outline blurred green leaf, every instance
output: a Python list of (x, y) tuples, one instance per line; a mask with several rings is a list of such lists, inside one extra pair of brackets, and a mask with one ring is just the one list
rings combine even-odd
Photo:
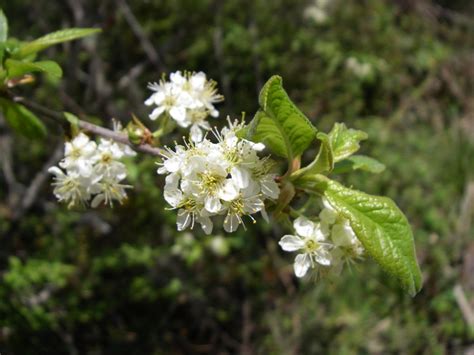
[(46, 135), (47, 131), (45, 126), (38, 117), (25, 107), (22, 105), (0, 97), (0, 105), (3, 111), (5, 119), (13, 130), (17, 133), (31, 139), (35, 139), (42, 138)]
[(385, 165), (381, 163), (377, 160), (373, 158), (367, 156), (361, 155), (353, 155), (337, 163), (333, 171), (334, 174), (344, 173), (356, 170), (362, 170), (373, 173), (377, 174), (383, 172), (385, 169)]
[(262, 113), (258, 113), (251, 124), (249, 131), (252, 140), (261, 142), (268, 145), (275, 154), (291, 159), (302, 154), (315, 138), (317, 130), (306, 117), (293, 103), (285, 91), (282, 86), (282, 80), (280, 76), (272, 76), (263, 87), (260, 93), (259, 100)]
[(6, 17), (2, 9), (0, 7), (0, 42), (5, 42), (8, 36), (8, 22)]
[(12, 78), (15, 77), (20, 77), (26, 74), (34, 72), (42, 72), (55, 78), (61, 78), (63, 73), (61, 68), (56, 62), (52, 61), (40, 61), (31, 63), (12, 59), (8, 59), (4, 62), (8, 73), (8, 77)]
[(337, 162), (346, 158), (360, 149), (359, 142), (368, 138), (368, 136), (365, 132), (357, 130), (352, 129), (348, 129), (344, 123), (335, 123), (332, 129), (329, 134), (329, 138), (333, 149), (334, 155), (334, 162)]
[(23, 58), (32, 54), (43, 50), (53, 45), (77, 39), (95, 34), (102, 30), (95, 28), (72, 28), (54, 32), (39, 38), (31, 42), (24, 44), (20, 49), (18, 53), (18, 57)]

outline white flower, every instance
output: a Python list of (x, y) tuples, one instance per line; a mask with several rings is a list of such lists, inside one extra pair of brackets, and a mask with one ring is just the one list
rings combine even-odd
[(149, 89), (156, 91), (144, 103), (149, 106), (153, 104), (157, 106), (149, 116), (151, 120), (155, 120), (166, 111), (177, 123), (183, 126), (186, 126), (186, 109), (193, 100), (187, 95), (170, 83), (161, 82), (159, 83), (153, 83), (148, 85)]
[(320, 213), (320, 223), (324, 232), (335, 246), (331, 250), (332, 259), (333, 261), (332, 265), (334, 273), (340, 273), (344, 264), (350, 264), (363, 257), (365, 250), (361, 243), (358, 239), (348, 220), (339, 215), (336, 211), (326, 199), (323, 199), (323, 203), (324, 207)]
[(332, 245), (326, 241), (326, 237), (325, 236), (320, 228), (319, 224), (313, 222), (304, 217), (300, 217), (295, 220), (293, 225), (297, 235), (284, 235), (279, 242), (279, 244), (283, 250), (288, 252), (299, 251), (300, 253), (296, 256), (294, 264), (294, 269), (296, 277), (303, 277), (307, 272), (310, 267), (314, 268), (318, 265), (325, 266), (329, 266), (331, 263), (331, 258), (330, 249)]
[(61, 168), (65, 169), (78, 171), (81, 176), (90, 176), (92, 173), (92, 166), (94, 162), (94, 156), (97, 147), (96, 143), (90, 140), (88, 136), (83, 133), (79, 133), (76, 137), (69, 142), (65, 142), (65, 157), (59, 164)]
[(59, 202), (66, 202), (70, 208), (71, 207), (80, 204), (85, 206), (91, 195), (88, 187), (91, 183), (90, 179), (80, 176), (77, 172), (73, 171), (65, 173), (59, 168), (55, 166), (48, 169), (48, 172), (54, 175), (54, 182), (51, 184), (55, 187), (53, 192)]
[(121, 205), (126, 198), (127, 198), (126, 189), (133, 187), (129, 185), (121, 184), (116, 180), (112, 178), (104, 178), (98, 182), (97, 195), (93, 198), (91, 203), (91, 207), (95, 208), (104, 203), (112, 208), (113, 204), (113, 200), (117, 200)]
[[(177, 228), (181, 230), (193, 226), (195, 221), (200, 223), (204, 230), (209, 233), (212, 228), (212, 216), (225, 215), (224, 222), (224, 229), (228, 232), (234, 232), (243, 222), (243, 218), (247, 216), (254, 221), (253, 214), (260, 212), (267, 220), (264, 206), (266, 198), (277, 198), (279, 194), (278, 184), (274, 180), (274, 175), (269, 172), (270, 168), (273, 164), (266, 158), (262, 159), (258, 157), (257, 153), (263, 146), (237, 137), (235, 133), (236, 126), (230, 123), (230, 127), (214, 133), (217, 139), (217, 143), (212, 142), (206, 138), (199, 142), (187, 142), (185, 146), (177, 145), (174, 151), (168, 148), (163, 155), (163, 161), (158, 169), (158, 174), (166, 174), (164, 197), (173, 209), (178, 209)], [(172, 79), (180, 82), (182, 78), (178, 75)]]
[(204, 135), (203, 131), (210, 130), (210, 126), (206, 120), (209, 115), (217, 117), (219, 112), (215, 109), (214, 104), (223, 100), (223, 96), (217, 93), (216, 84), (213, 80), (207, 80), (206, 76), (203, 72), (195, 73), (190, 73), (186, 72), (183, 74), (179, 71), (170, 74), (170, 81), (167, 82), (163, 80), (158, 83), (151, 83), (147, 86), (155, 92), (144, 102), (147, 106), (155, 105), (156, 107), (149, 116), (153, 121), (166, 112), (180, 127), (186, 128), (190, 127), (190, 137), (192, 141), (199, 142), (203, 139)]
[(373, 69), (370, 63), (360, 61), (360, 60), (354, 57), (348, 57), (345, 62), (346, 68), (350, 71), (356, 76), (362, 79), (363, 79), (367, 77), (372, 73), (372, 69)]
[(127, 176), (126, 167), (120, 160), (122, 157), (136, 154), (128, 146), (106, 139), (101, 139), (98, 145), (83, 133), (79, 133), (72, 141), (65, 144), (65, 157), (58, 165), (66, 170), (64, 171), (57, 167), (50, 167), (49, 172), (55, 176), (54, 187), (54, 193), (58, 200), (68, 202), (68, 208), (79, 204), (86, 206), (92, 197), (92, 204), (93, 209), (103, 203), (112, 206), (115, 200), (121, 204), (126, 197), (126, 189), (132, 187), (121, 183)]
[(229, 233), (236, 231), (240, 225), (244, 225), (242, 217), (247, 215), (255, 224), (255, 220), (251, 215), (264, 210), (264, 203), (260, 196), (254, 188), (251, 186), (242, 191), (236, 198), (226, 204), (227, 213), (226, 217), (224, 221), (224, 230)]
[(124, 179), (127, 174), (125, 165), (118, 160), (125, 156), (124, 149), (116, 143), (111, 140), (105, 139), (101, 139), (96, 152), (95, 158), (96, 162), (94, 168), (96, 174), (101, 175), (107, 177), (111, 177), (120, 181)]

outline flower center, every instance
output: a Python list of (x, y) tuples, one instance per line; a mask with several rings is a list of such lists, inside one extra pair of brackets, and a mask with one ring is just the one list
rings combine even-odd
[(70, 154), (71, 157), (75, 159), (77, 159), (81, 157), (81, 150), (78, 148), (73, 148), (73, 149)]
[(203, 173), (198, 175), (201, 181), (201, 185), (204, 191), (208, 193), (213, 194), (220, 188), (222, 183), (225, 178), (225, 177), (217, 175), (215, 175), (211, 173)]
[(112, 162), (112, 156), (109, 154), (107, 153), (102, 155), (101, 160), (104, 164), (110, 164), (108, 163)]
[(309, 239), (305, 241), (305, 248), (307, 252), (313, 252), (319, 249), (320, 245), (318, 242), (312, 239)]
[(242, 198), (240, 197), (231, 202), (230, 209), (232, 212), (233, 213), (237, 215), (244, 215), (244, 203)]

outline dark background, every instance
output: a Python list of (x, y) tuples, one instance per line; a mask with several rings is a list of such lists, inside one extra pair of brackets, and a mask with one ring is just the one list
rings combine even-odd
[[(63, 131), (48, 122), (49, 138), (33, 142), (15, 135), (0, 121), (0, 352), (4, 354), (197, 354), (201, 353), (322, 354), (474, 354), (474, 245), (472, 221), (474, 206), (474, 9), (471, 1), (421, 1), (335, 0), (324, 6), (324, 1), (282, 0), (223, 1), (197, 0), (101, 1), (87, 0), (47, 1), (8, 0), (1, 4), (10, 22), (10, 34), (25, 41), (65, 27), (102, 27), (103, 34), (50, 49), (40, 57), (57, 59), (63, 66), (64, 78), (58, 83), (43, 77), (18, 92), (50, 108), (88, 115), (88, 119), (109, 126), (112, 116), (127, 122), (132, 111), (146, 120), (148, 109), (142, 103), (150, 94), (145, 85), (174, 70), (202, 70), (217, 81), (226, 101), (218, 107), (222, 116), (239, 117), (244, 110), (250, 118), (258, 107), (257, 95), (263, 83), (273, 74), (280, 74), (291, 97), (321, 130), (327, 130), (337, 121), (368, 132), (371, 139), (363, 144), (363, 152), (384, 162), (388, 170), (375, 176), (362, 172), (343, 177), (343, 181), (369, 193), (389, 195), (405, 211), (414, 229), (417, 252), (424, 279), (424, 289), (411, 299), (370, 260), (334, 279), (301, 281), (293, 277), (291, 256), (280, 251), (277, 242), (286, 230), (263, 222), (231, 235), (175, 232), (175, 212), (165, 210), (154, 158), (141, 156), (129, 166), (129, 182), (135, 186), (126, 205), (113, 209), (69, 210), (55, 201), (46, 170), (62, 156)], [(355, 58), (368, 68), (364, 74), (350, 69), (347, 58)], [(326, 17), (322, 22), (310, 17), (310, 6), (322, 8)]]

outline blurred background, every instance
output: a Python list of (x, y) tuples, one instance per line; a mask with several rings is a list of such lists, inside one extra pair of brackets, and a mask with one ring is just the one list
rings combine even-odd
[(47, 140), (29, 141), (15, 135), (0, 121), (0, 354), (357, 354), (474, 354), (474, 77), (474, 4), (468, 0), (362, 0), (253, 0), (231, 1), (207, 0), (69, 0), (53, 2), (45, 0), (2, 1), (2, 6), (9, 19), (11, 36), (26, 40), (65, 27), (101, 27), (103, 34), (50, 49), (40, 57), (57, 59), (64, 68), (64, 77), (59, 83), (40, 76), (34, 85), (20, 88), (19, 93), (53, 109), (89, 115), (87, 119), (109, 126), (112, 117), (128, 122), (131, 111), (145, 119), (150, 110), (142, 104), (149, 95), (146, 82), (158, 80), (164, 74), (180, 69), (203, 71), (216, 81), (227, 100), (218, 107), (222, 116), (239, 117), (243, 110), (250, 119), (258, 106), (257, 95), (263, 83), (273, 74), (280, 74), (291, 97), (321, 130), (328, 130), (337, 121), (370, 133), (361, 150), (385, 163), (388, 169), (378, 176), (358, 171), (342, 178), (345, 183), (372, 194), (388, 194), (405, 211), (413, 227), (418, 257), (424, 277), (423, 291), (411, 299), (369, 259), (336, 279), (299, 281), (293, 276), (291, 256), (280, 251), (277, 242), (286, 230), (262, 222), (231, 235), (175, 232), (175, 212), (165, 210), (154, 158), (142, 156), (129, 166), (129, 182), (135, 186), (126, 204), (113, 209), (69, 210), (55, 201), (46, 169), (62, 158), (63, 132), (51, 124)]

